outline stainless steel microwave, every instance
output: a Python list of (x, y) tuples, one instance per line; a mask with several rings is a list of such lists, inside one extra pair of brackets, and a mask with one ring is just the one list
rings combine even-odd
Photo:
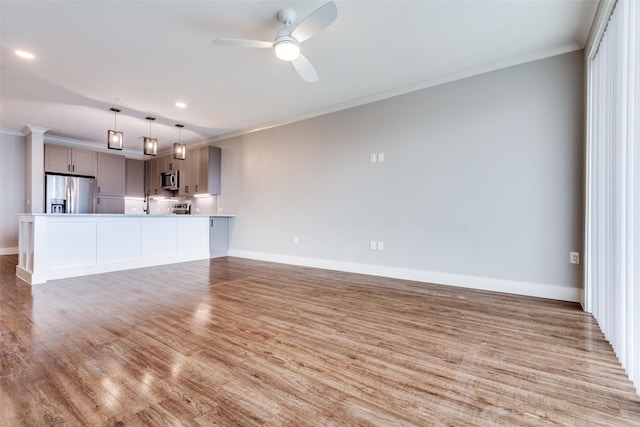
[(179, 190), (179, 171), (168, 171), (161, 173), (161, 187), (166, 190)]

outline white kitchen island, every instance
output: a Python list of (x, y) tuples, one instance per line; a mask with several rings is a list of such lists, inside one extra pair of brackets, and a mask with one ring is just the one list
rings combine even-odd
[(18, 277), (30, 284), (42, 284), (49, 280), (115, 271), (205, 259), (210, 257), (209, 227), (210, 217), (195, 215), (137, 215), (75, 214), (20, 214), (19, 219), (19, 261), (15, 271)]

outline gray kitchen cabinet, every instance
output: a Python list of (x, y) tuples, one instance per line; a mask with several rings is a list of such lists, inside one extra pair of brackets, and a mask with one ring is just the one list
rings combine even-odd
[(161, 194), (160, 182), (160, 178), (159, 159), (156, 158), (145, 161), (145, 195), (150, 196)]
[(145, 195), (145, 164), (143, 160), (130, 159), (126, 159), (126, 171), (125, 194), (128, 197), (132, 197), (143, 198)]
[(229, 247), (229, 232), (230, 228), (229, 226), (230, 218), (226, 217), (210, 217), (210, 234), (209, 238), (210, 252), (210, 258), (215, 258), (227, 256)]
[(65, 174), (89, 176), (95, 177), (97, 173), (97, 153), (92, 151), (87, 150), (56, 145), (46, 144), (45, 151), (44, 168), (45, 172), (63, 173)]
[(179, 160), (174, 159), (172, 155), (168, 156), (164, 156), (158, 159), (160, 172), (163, 172), (179, 170)]
[(198, 152), (194, 157), (194, 161), (189, 165), (193, 168), (190, 172), (190, 186), (194, 194), (220, 194), (221, 168), (221, 149), (217, 147), (205, 146), (193, 151)]
[(96, 213), (103, 214), (123, 214), (125, 209), (124, 200), (124, 196), (104, 196), (98, 195), (96, 203)]
[(186, 151), (186, 159), (177, 164), (180, 172), (179, 177), (179, 195), (184, 196), (192, 196), (196, 194), (220, 194), (221, 158), (221, 149), (217, 147), (206, 146)]
[(192, 154), (196, 150), (187, 151), (186, 159), (180, 161), (180, 165), (178, 179), (178, 183), (180, 188), (178, 191), (178, 195), (183, 196), (193, 196), (190, 185), (191, 181), (191, 174), (190, 176)]
[(186, 154), (186, 158), (182, 162), (179, 177), (179, 195), (184, 196), (192, 196), (195, 194), (191, 185), (193, 171), (197, 164), (198, 148), (193, 150), (188, 150)]
[(97, 194), (98, 198), (96, 207), (97, 213), (115, 213), (124, 214), (124, 201), (126, 182), (126, 161), (125, 156), (108, 153), (98, 153)]
[(90, 176), (97, 176), (97, 153), (87, 150), (77, 149), (73, 148), (71, 151), (72, 157), (72, 173), (77, 175)]
[(71, 173), (71, 149), (68, 147), (46, 144), (45, 147), (45, 162), (44, 166), (45, 172), (66, 173)]

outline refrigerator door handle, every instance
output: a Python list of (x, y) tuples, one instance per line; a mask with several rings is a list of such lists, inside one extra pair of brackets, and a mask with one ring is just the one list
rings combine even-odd
[(65, 194), (67, 202), (66, 205), (66, 212), (64, 213), (72, 213), (74, 208), (73, 192), (72, 183), (69, 178), (66, 178), (67, 182)]

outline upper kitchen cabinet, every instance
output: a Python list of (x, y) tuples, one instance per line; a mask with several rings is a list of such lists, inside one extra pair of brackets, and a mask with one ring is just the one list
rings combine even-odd
[(45, 160), (44, 168), (45, 172), (61, 173), (75, 175), (91, 176), (94, 177), (97, 175), (97, 156), (95, 152), (87, 150), (56, 145), (45, 144)]
[(161, 194), (160, 180), (160, 176), (159, 159), (155, 158), (145, 161), (145, 195), (151, 196)]
[(220, 194), (221, 168), (221, 148), (209, 146), (204, 146), (192, 151), (187, 155), (194, 155), (194, 159), (189, 159), (189, 163), (190, 171), (189, 170), (190, 179), (189, 186), (192, 194)]
[(179, 170), (180, 162), (179, 164), (180, 161), (173, 158), (173, 156), (166, 156), (158, 158), (160, 172), (164, 172), (173, 171)]
[(145, 162), (141, 160), (131, 159), (126, 159), (126, 174), (125, 195), (129, 197), (145, 198)]
[(192, 196), (195, 194), (191, 185), (191, 178), (192, 172), (197, 165), (197, 149), (188, 151), (187, 150), (186, 159), (181, 161), (181, 167), (179, 175), (179, 196)]
[(98, 153), (98, 172), (97, 177), (98, 195), (121, 196), (125, 196), (126, 179), (126, 161), (125, 156), (107, 153)]
[(181, 161), (181, 166), (179, 174), (179, 190), (178, 194), (181, 196), (189, 196), (194, 195), (188, 191), (190, 191), (190, 177), (189, 173), (190, 167), (189, 158)]

